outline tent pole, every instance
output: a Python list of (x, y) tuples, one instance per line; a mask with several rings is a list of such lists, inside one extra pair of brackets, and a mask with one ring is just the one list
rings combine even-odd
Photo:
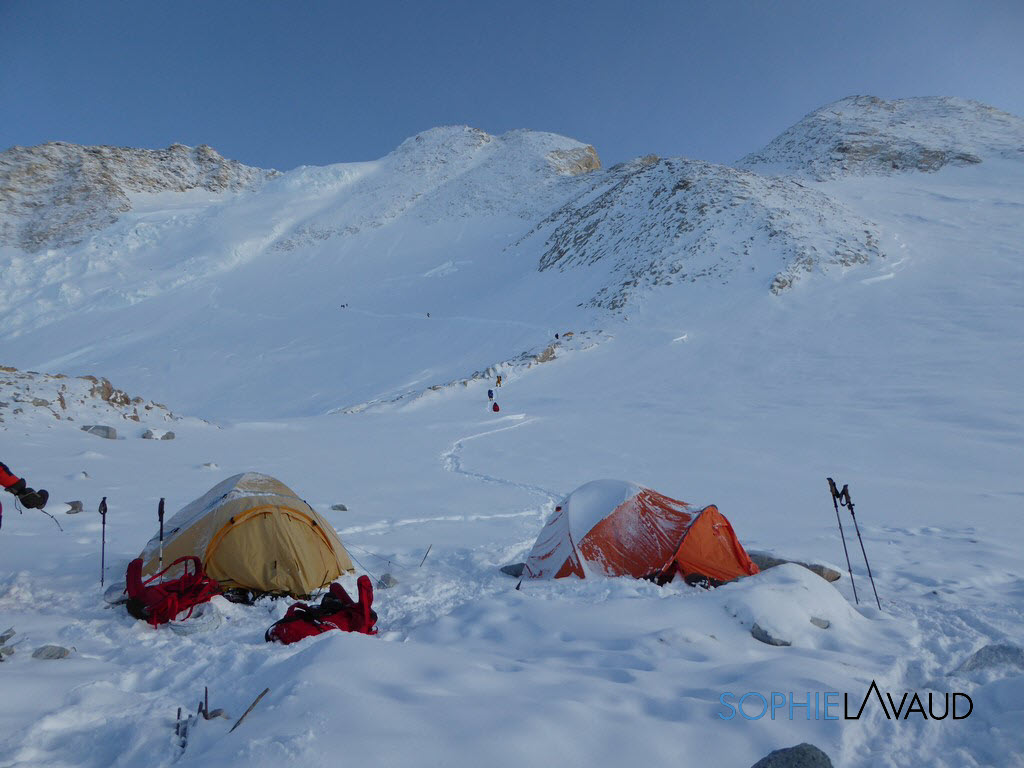
[[(163, 551), (165, 500), (162, 496), (159, 501), (158, 508), (159, 532), (159, 571), (161, 575), (163, 571)], [(160, 580), (162, 582), (162, 574)]]

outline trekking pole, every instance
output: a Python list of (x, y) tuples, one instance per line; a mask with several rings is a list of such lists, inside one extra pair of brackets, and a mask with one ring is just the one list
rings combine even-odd
[(854, 511), (854, 505), (849, 495), (848, 485), (844, 484), (843, 488), (838, 494), (838, 500), (840, 505), (849, 509), (855, 528), (865, 561), (866, 566), (878, 607), (881, 611), (881, 606), (874, 583), (872, 574), (857, 522)]
[(102, 523), (101, 528), (102, 532), (101, 545), (101, 588), (104, 584), (105, 570), (105, 522), (107, 511), (106, 497), (103, 497), (99, 505), (99, 512), (101, 516)]
[[(159, 572), (162, 574), (163, 570), (163, 550), (164, 528), (164, 506), (165, 500), (162, 496), (159, 501), (158, 509), (159, 529)], [(161, 575), (160, 581), (162, 582), (162, 577)]]
[(848, 567), (848, 571), (853, 589), (856, 604), (860, 605), (856, 589), (844, 534), (838, 507), (839, 492), (837, 490), (833, 478), (827, 478), (829, 485), (836, 513), (837, 519)]

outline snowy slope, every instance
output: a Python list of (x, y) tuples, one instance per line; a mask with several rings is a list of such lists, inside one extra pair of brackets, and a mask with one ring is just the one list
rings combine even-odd
[[(9, 246), (0, 252), (5, 276), (19, 275), (17, 290), (2, 297), (0, 362), (52, 373), (95, 373), (183, 413), (221, 421), (177, 420), (175, 441), (103, 440), (48, 415), (52, 429), (0, 428), (0, 458), (58, 500), (83, 498), (87, 513), (60, 517), (64, 533), (38, 512), (19, 515), (7, 495), (0, 539), (0, 631), (14, 624), (16, 652), (1, 663), (0, 764), (16, 766), (335, 765), (341, 756), (375, 765), (611, 765), (666, 762), (747, 767), (771, 750), (809, 740), (841, 766), (1024, 766), (1024, 669), (1010, 650), (963, 664), (985, 645), (1024, 646), (1024, 535), (1020, 530), (1024, 359), (1024, 162), (982, 147), (996, 120), (962, 125), (964, 146), (983, 160), (925, 172), (828, 174), (829, 181), (777, 178), (673, 158), (598, 171), (577, 142), (523, 133), (486, 141), (468, 129), (428, 131), (421, 169), (401, 151), (373, 163), (298, 170), (236, 195), (190, 191), (137, 196), (118, 222), (72, 246), (32, 255)], [(224, 622), (215, 632), (185, 636), (144, 626), (100, 600), (98, 499), (107, 496), (106, 579), (115, 581), (155, 532), (157, 499), (179, 510), (231, 474), (268, 471), (295, 489), (335, 526), (361, 569), (400, 582), (377, 593), (381, 637), (330, 634), (286, 648), (264, 644), (261, 634), (286, 605), (218, 606)], [(679, 498), (717, 504), (747, 547), (830, 565), (844, 574), (834, 586), (793, 565), (711, 591), (610, 579), (515, 584), (498, 566), (523, 560), (558, 501), (586, 481), (619, 477)], [(872, 679), (885, 691), (967, 691), (975, 709), (965, 721), (887, 720), (877, 708), (858, 721), (721, 718), (723, 692), (846, 692), (858, 703)], [(855, 605), (825, 477), (849, 484), (883, 608), (878, 611), (846, 516), (860, 605)], [(200, 723), (183, 752), (173, 735), (176, 708), (194, 712), (204, 686), (232, 718)], [(620, 311), (587, 302), (628, 282), (629, 253), (640, 268), (680, 279), (638, 281)], [(814, 245), (819, 262), (788, 290), (772, 293), (772, 280)], [(64, 661), (34, 661), (31, 649), (54, 641), (76, 650)], [(667, 270), (677, 262), (721, 269), (693, 282)], [(237, 730), (227, 730), (264, 687), (272, 689)], [(791, 646), (769, 646), (750, 635), (754, 623)], [(834, 259), (841, 237), (866, 259)], [(561, 151), (575, 153), (571, 168), (548, 162)], [(684, 219), (700, 234), (670, 238)], [(489, 410), (486, 389), (493, 388), (502, 411)], [(539, 268), (557, 242), (566, 252)]]

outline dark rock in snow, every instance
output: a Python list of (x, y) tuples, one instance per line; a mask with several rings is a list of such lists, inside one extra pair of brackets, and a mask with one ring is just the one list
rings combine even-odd
[(754, 639), (767, 644), (775, 646), (791, 646), (791, 641), (780, 639), (773, 636), (759, 625), (755, 622), (751, 629), (751, 634)]
[(142, 439), (148, 439), (171, 440), (175, 439), (175, 433), (172, 431), (167, 431), (147, 429), (142, 435)]
[(338, 504), (331, 505), (331, 509), (337, 511), (349, 511), (346, 505), (340, 503)]
[(761, 551), (748, 551), (748, 555), (761, 571), (780, 565), (791, 562), (802, 566), (815, 573), (827, 581), (832, 582), (836, 581), (842, 576), (839, 572), (820, 564), (806, 563), (798, 561), (791, 561), (777, 557), (767, 552)]
[(116, 429), (108, 426), (98, 425), (87, 425), (81, 427), (81, 430), (107, 439), (117, 439), (117, 434)]
[(507, 565), (501, 567), (501, 572), (516, 578), (521, 577), (526, 563), (515, 563)]
[(983, 647), (970, 656), (956, 671), (961, 672), (967, 672), (988, 669), (1000, 666), (1011, 666), (1024, 669), (1024, 648), (1010, 644), (990, 644)]
[(53, 645), (45, 645), (38, 648), (33, 652), (32, 657), (36, 659), (50, 660), (54, 660), (66, 658), (71, 655), (73, 649), (69, 649), (61, 646)]
[(830, 627), (830, 623), (828, 620), (816, 617), (811, 617), (810, 622), (814, 625), (822, 629), (827, 629)]
[(817, 747), (808, 743), (802, 743), (797, 746), (775, 750), (754, 764), (751, 768), (833, 768), (833, 764), (827, 754)]

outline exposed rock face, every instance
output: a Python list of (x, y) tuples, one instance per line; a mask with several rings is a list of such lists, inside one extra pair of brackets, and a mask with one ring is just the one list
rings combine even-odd
[(41, 423), (48, 426), (57, 421), (84, 422), (81, 429), (116, 440), (116, 428), (102, 425), (102, 422), (131, 422), (153, 424), (167, 423), (178, 419), (165, 406), (133, 396), (115, 387), (105, 378), (90, 376), (74, 378), (58, 374), (54, 375), (19, 370), (6, 366), (0, 366), (0, 432), (10, 424)]
[(47, 248), (68, 246), (79, 242), (90, 232), (102, 229), (115, 222), (119, 215), (132, 209), (129, 193), (204, 189), (211, 192), (240, 191), (258, 186), (278, 172), (252, 168), (224, 158), (207, 145), (191, 148), (177, 144), (161, 150), (132, 149), (107, 146), (83, 146), (61, 142), (53, 142), (33, 147), (14, 147), (0, 154), (0, 245), (13, 245), (31, 253)]
[(601, 163), (595, 148), (589, 145), (581, 148), (565, 150), (553, 150), (548, 153), (548, 162), (557, 172), (573, 175), (578, 175), (601, 169)]
[(908, 171), (934, 172), (947, 165), (966, 165), (980, 163), (985, 156), (1024, 159), (1024, 119), (974, 101), (942, 97), (912, 98), (888, 101), (869, 96), (852, 96), (818, 109), (784, 132), (762, 149), (741, 159), (737, 166), (765, 173), (794, 173), (821, 180), (853, 175), (884, 175)]
[(529, 246), (536, 238), (545, 238), (539, 269), (575, 270), (593, 268), (612, 272), (603, 286), (585, 305), (621, 311), (633, 295), (646, 287), (701, 280), (725, 282), (757, 265), (766, 271), (765, 284), (776, 294), (790, 287), (803, 275), (828, 266), (850, 266), (881, 257), (875, 226), (828, 196), (793, 179), (772, 178), (717, 165), (678, 158), (662, 159), (651, 156), (584, 177), (575, 196), (536, 226), (517, 246)]

